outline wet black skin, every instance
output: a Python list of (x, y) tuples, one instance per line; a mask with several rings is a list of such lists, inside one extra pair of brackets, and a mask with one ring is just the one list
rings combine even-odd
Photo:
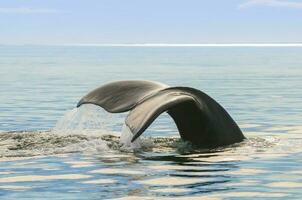
[(236, 123), (222, 106), (206, 94), (197, 89), (186, 87), (170, 87), (166, 85), (154, 82), (130, 80), (128, 81), (120, 81), (107, 84), (96, 89), (89, 93), (81, 99), (77, 106), (84, 104), (94, 104), (99, 106), (112, 113), (116, 113), (130, 111), (125, 121), (127, 125), (134, 135), (131, 142), (136, 140), (162, 112), (166, 112), (172, 117), (176, 124), (182, 139), (203, 148), (213, 148), (232, 144), (243, 141), (245, 137)]

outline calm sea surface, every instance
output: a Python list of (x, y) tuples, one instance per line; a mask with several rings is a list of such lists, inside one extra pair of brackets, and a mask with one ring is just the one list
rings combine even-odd
[[(296, 47), (106, 47), (20, 46), (0, 46), (0, 199), (202, 199), (302, 199), (302, 48)], [(137, 149), (125, 148), (119, 142), (125, 114), (109, 114), (94, 106), (85, 106), (75, 109), (76, 104), (86, 93), (107, 82), (125, 79), (142, 79), (157, 81), (173, 86), (186, 86), (198, 88), (217, 100), (230, 114), (239, 125), (248, 139), (240, 144), (213, 150), (204, 150), (192, 149), (190, 145), (180, 140), (176, 127), (168, 115), (163, 114), (148, 128)]]

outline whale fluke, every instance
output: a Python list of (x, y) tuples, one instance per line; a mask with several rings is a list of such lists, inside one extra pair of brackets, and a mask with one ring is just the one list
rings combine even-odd
[(137, 103), (141, 101), (146, 97), (151, 95), (164, 88), (169, 87), (160, 83), (148, 81), (138, 81), (130, 80), (128, 81), (119, 81), (106, 84), (90, 92), (80, 100), (77, 106), (78, 107), (83, 104), (87, 104), (88, 103), (97, 105), (103, 108), (107, 111), (112, 113), (116, 113), (125, 112), (131, 110)]
[(81, 99), (77, 106), (88, 103), (97, 105), (112, 113), (116, 113), (130, 111), (125, 121), (126, 125), (129, 127), (133, 134), (132, 142), (136, 140), (162, 112), (166, 112), (172, 117), (176, 124), (182, 139), (190, 142), (195, 145), (206, 148), (210, 148), (232, 144), (237, 142), (241, 142), (245, 138), (240, 129), (236, 123), (222, 106), (221, 106), (213, 99), (204, 93), (196, 89), (187, 87), (172, 87), (159, 83), (147, 81), (119, 81), (104, 85), (96, 89), (89, 93)]

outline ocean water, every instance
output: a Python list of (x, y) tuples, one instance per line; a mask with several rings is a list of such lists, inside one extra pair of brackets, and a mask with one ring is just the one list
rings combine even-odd
[[(63, 46), (0, 46), (0, 199), (202, 199), (301, 199), (302, 189), (302, 47), (107, 47)], [(151, 80), (161, 82), (173, 86), (186, 86), (198, 88), (217, 100), (230, 114), (240, 127), (247, 138), (244, 142), (227, 147), (209, 150), (193, 149), (191, 145), (181, 140), (173, 121), (166, 113), (159, 117), (135, 144), (129, 143), (130, 134), (123, 126), (126, 113), (118, 114), (107, 113), (97, 106), (87, 105), (75, 108), (77, 103), (86, 93), (107, 82), (126, 79)]]

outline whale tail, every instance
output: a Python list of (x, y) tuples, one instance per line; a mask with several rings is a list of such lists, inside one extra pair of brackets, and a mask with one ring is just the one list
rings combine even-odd
[(176, 124), (180, 134), (181, 138), (199, 146), (209, 148), (227, 145), (242, 141), (244, 137), (239, 127), (223, 107), (219, 105), (216, 101), (204, 93), (193, 88), (185, 87), (169, 87), (163, 84), (147, 81), (119, 81), (110, 83), (96, 89), (89, 93), (81, 99), (77, 106), (88, 103), (97, 105), (112, 113), (116, 113), (130, 111), (126, 118), (125, 122), (133, 134), (132, 142), (136, 140), (162, 112), (166, 112), (172, 117)]

